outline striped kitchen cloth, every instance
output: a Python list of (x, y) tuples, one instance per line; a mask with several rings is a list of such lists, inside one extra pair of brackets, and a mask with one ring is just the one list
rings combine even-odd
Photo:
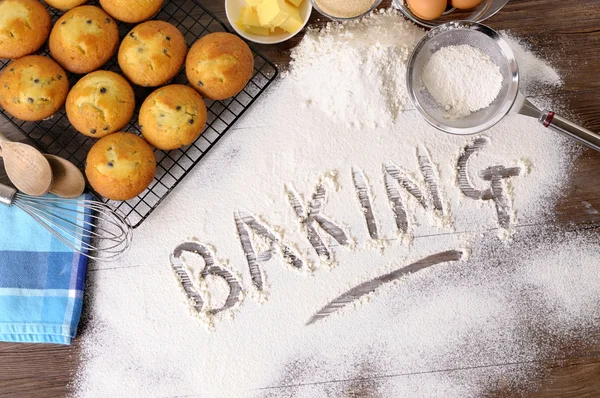
[[(70, 344), (76, 334), (82, 308), (84, 284), (88, 259), (67, 246), (54, 236), (27, 214), (17, 207), (0, 205), (0, 341), (40, 343)], [(84, 225), (83, 217), (77, 221), (80, 226)], [(89, 195), (84, 195), (78, 199), (90, 199)]]

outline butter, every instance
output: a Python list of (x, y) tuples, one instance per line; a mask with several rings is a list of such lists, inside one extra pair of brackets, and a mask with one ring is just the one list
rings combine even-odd
[(242, 8), (239, 20), (236, 24), (239, 28), (249, 33), (265, 36), (272, 34), (281, 34), (285, 32), (292, 33), (298, 32), (303, 27), (303, 22), (298, 7), (303, 0), (245, 0), (246, 6)]
[(288, 18), (284, 22), (279, 25), (280, 28), (290, 33), (295, 33), (299, 31), (303, 26), (303, 22), (298, 9), (292, 9), (288, 15)]
[(256, 8), (258, 15), (260, 24), (265, 27), (274, 28), (279, 26), (286, 21), (290, 14), (294, 12), (294, 9), (297, 13), (297, 8), (286, 2), (286, 0), (262, 0), (260, 4)]
[(254, 9), (260, 4), (262, 0), (246, 0), (246, 5)]
[(270, 34), (270, 30), (268, 27), (264, 27), (260, 24), (257, 12), (249, 5), (243, 8), (240, 15), (240, 18), (237, 24), (243, 30), (249, 33), (258, 35), (267, 36)]

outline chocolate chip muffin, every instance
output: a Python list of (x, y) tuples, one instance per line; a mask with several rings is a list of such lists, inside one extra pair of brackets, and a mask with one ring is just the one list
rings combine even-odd
[(133, 90), (125, 78), (113, 72), (107, 71), (95, 71), (85, 76), (77, 82), (69, 93), (65, 104), (67, 116), (72, 125), (81, 133), (90, 137), (99, 138), (124, 128), (133, 116), (135, 105), (135, 98)]
[(68, 71), (80, 74), (91, 72), (99, 68), (109, 60), (117, 49), (119, 41), (119, 35), (118, 28), (114, 20), (100, 8), (93, 6), (80, 6), (69, 11), (59, 18), (51, 32), (49, 40), (49, 46), (52, 57)]
[(183, 35), (175, 26), (163, 21), (148, 21), (137, 26), (126, 35), (121, 44), (118, 55), (118, 62), (121, 69), (130, 81), (141, 86), (156, 86), (164, 84), (174, 78), (181, 69), (185, 60), (187, 48)]
[(98, 193), (106, 198), (114, 200), (129, 200), (142, 193), (153, 180), (156, 170), (156, 160), (152, 149), (143, 139), (132, 133), (118, 132), (104, 137), (94, 144), (87, 155), (85, 172), (90, 184)]
[(140, 109), (139, 122), (142, 134), (146, 140), (155, 147), (164, 150), (173, 150), (192, 143), (200, 136), (205, 126), (207, 114), (205, 103), (201, 96), (193, 88), (183, 85), (169, 85), (156, 90), (147, 97)]
[(163, 4), (163, 0), (100, 0), (100, 3), (103, 9), (116, 19), (128, 23), (138, 23), (146, 20), (158, 13)]
[(20, 119), (28, 121), (36, 121), (51, 117), (64, 103), (70, 87), (64, 70), (55, 62), (49, 58), (36, 55), (29, 55), (14, 61), (5, 68), (0, 76), (0, 105), (10, 114)]
[(48, 37), (51, 26), (51, 19), (49, 14), (45, 7), (36, 0), (0, 0), (0, 58), (10, 58), (15, 59), (35, 52), (42, 46)]
[(86, 0), (44, 0), (46, 4), (47, 4), (54, 8), (59, 10), (66, 11), (86, 3), (88, 1)]
[(209, 34), (196, 41), (190, 49), (186, 61), (186, 73), (189, 83), (204, 97), (216, 100), (225, 99), (237, 95), (246, 85), (252, 76), (254, 67), (254, 57), (248, 45), (238, 37), (230, 33), (218, 32)]

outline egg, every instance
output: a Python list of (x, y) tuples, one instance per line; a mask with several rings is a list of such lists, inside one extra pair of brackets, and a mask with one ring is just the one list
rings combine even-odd
[(405, 0), (408, 6), (414, 15), (421, 19), (426, 20), (433, 20), (439, 18), (445, 11), (448, 4), (447, 0)]
[(454, 7), (460, 9), (469, 9), (474, 8), (479, 5), (482, 1), (483, 0), (449, 0), (450, 4)]

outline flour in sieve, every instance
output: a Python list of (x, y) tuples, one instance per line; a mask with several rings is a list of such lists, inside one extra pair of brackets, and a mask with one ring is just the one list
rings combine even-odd
[(488, 107), (496, 98), (502, 89), (503, 77), (499, 68), (488, 55), (479, 49), (469, 45), (450, 45), (442, 48), (434, 53), (426, 64), (422, 72), (422, 78), (424, 86), (438, 103), (446, 109), (445, 117), (452, 119), (458, 119), (463, 118), (474, 112)]

